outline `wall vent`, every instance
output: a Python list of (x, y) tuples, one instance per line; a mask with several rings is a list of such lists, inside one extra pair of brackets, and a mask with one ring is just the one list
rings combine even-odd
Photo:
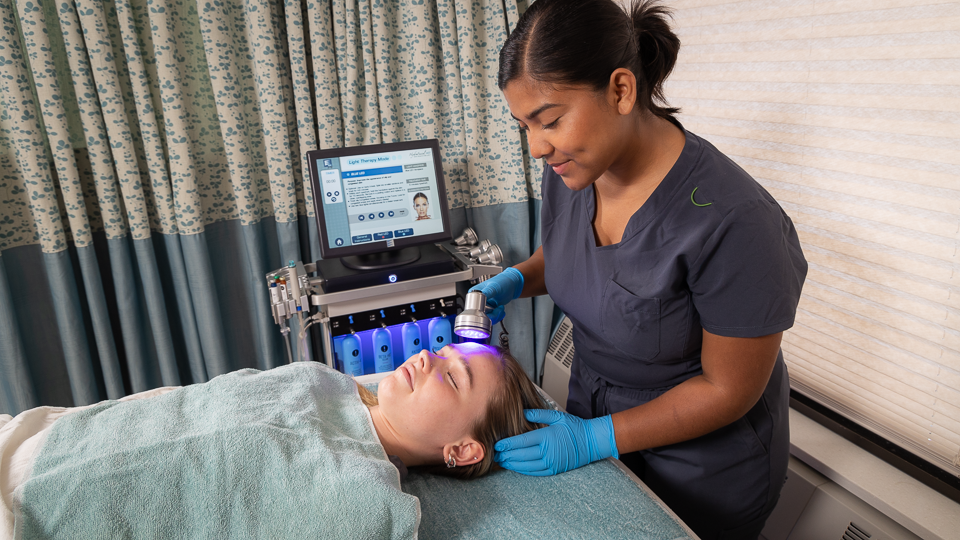
[(561, 321), (549, 343), (544, 359), (542, 381), (541, 388), (555, 401), (562, 407), (566, 403), (572, 363), (575, 353), (572, 336), (573, 325), (569, 318), (564, 317)]
[(574, 354), (574, 350), (572, 336), (572, 323), (566, 316), (561, 322), (549, 344), (547, 352), (553, 356), (567, 368), (571, 367)]
[(842, 540), (867, 540), (871, 538), (871, 534), (867, 532), (861, 527), (851, 522), (850, 522), (842, 537)]

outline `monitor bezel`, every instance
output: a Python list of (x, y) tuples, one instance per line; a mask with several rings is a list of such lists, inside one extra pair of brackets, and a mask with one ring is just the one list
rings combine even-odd
[[(426, 139), (415, 141), (408, 141), (370, 145), (315, 150), (307, 152), (307, 157), (314, 207), (319, 235), (321, 257), (325, 259), (340, 258), (348, 256), (359, 256), (377, 253), (395, 251), (405, 248), (448, 241), (452, 238), (445, 183), (438, 139)], [(317, 164), (324, 158), (336, 158), (388, 152), (423, 149), (432, 149), (434, 168), (437, 180), (437, 196), (443, 227), (442, 232), (425, 235), (394, 239), (394, 247), (388, 247), (386, 240), (341, 247), (330, 246), (323, 207), (323, 200)]]

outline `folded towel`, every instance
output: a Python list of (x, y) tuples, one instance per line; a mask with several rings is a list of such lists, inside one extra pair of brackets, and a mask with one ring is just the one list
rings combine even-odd
[(32, 471), (15, 495), (16, 535), (26, 540), (45, 538), (416, 538), (420, 515), (418, 499), (401, 491), (397, 469), (389, 462), (351, 379), (318, 363), (298, 363), (264, 372), (242, 370), (149, 399), (130, 402), (109, 401), (57, 420), (34, 461)]

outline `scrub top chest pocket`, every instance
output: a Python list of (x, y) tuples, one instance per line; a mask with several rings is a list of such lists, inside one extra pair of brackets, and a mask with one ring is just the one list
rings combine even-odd
[(607, 342), (629, 358), (652, 361), (660, 352), (660, 298), (642, 298), (635, 295), (611, 279), (605, 286), (601, 303), (601, 330)]

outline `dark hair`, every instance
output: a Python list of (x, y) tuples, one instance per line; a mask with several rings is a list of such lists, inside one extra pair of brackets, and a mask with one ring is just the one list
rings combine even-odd
[(414, 203), (416, 199), (419, 198), (423, 198), (429, 202), (429, 200), (427, 196), (422, 192), (419, 192), (414, 195), (413, 199)]
[(538, 0), (523, 14), (501, 50), (497, 85), (502, 91), (509, 82), (524, 75), (540, 82), (565, 85), (587, 85), (598, 91), (607, 87), (612, 71), (625, 67), (635, 75), (637, 82), (637, 102), (642, 109), (664, 118), (671, 118), (680, 109), (667, 107), (661, 86), (674, 67), (681, 42), (669, 27), (670, 11), (655, 0), (636, 0), (629, 14), (611, 0)]

